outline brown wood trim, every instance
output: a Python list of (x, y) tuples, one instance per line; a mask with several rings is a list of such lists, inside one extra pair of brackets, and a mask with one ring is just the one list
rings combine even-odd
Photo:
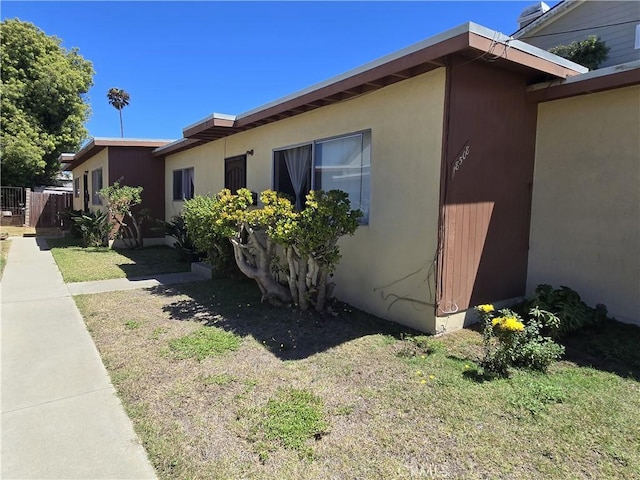
[(429, 65), (424, 72), (442, 67), (442, 58), (454, 52), (467, 48), (469, 44), (469, 33), (465, 32), (442, 42), (438, 43), (352, 76), (257, 112), (237, 120), (236, 126), (244, 126), (279, 113), (287, 112), (305, 105), (309, 105), (319, 101), (350, 90), (357, 90), (366, 85), (372, 90), (403, 80), (403, 78), (387, 79), (399, 72), (403, 72), (423, 64)]
[(452, 73), (451, 58), (446, 65), (445, 91), (444, 100), (443, 123), (443, 132), (441, 157), (440, 178), (439, 207), (436, 264), (435, 307), (435, 314), (437, 317), (440, 310), (443, 291), (444, 271), (444, 257), (443, 259), (444, 248), (445, 208), (445, 203), (446, 185), (448, 178), (448, 168), (449, 142), (451, 102), (451, 83)]
[[(347, 77), (289, 98), (239, 118), (235, 121), (221, 119), (213, 116), (187, 128), (182, 132), (185, 138), (198, 139), (204, 142), (214, 140), (289, 117), (373, 91), (444, 66), (448, 57), (455, 53), (462, 54), (495, 55), (507, 61), (529, 69), (534, 73), (544, 73), (562, 78), (579, 73), (571, 69), (520, 50), (507, 47), (490, 39), (468, 31), (467, 31)], [(180, 145), (180, 150), (167, 150), (165, 154), (190, 148), (197, 145), (191, 144), (184, 147)]]
[(235, 122), (234, 120), (213, 117), (186, 129), (183, 132), (183, 136), (187, 138), (196, 137), (200, 133), (205, 130), (213, 128), (224, 127), (228, 128), (234, 126)]
[(544, 102), (586, 94), (626, 87), (640, 84), (640, 69), (634, 69), (608, 75), (604, 75), (580, 81), (555, 85), (551, 84), (545, 88), (538, 88), (534, 90), (530, 90), (526, 92), (527, 101), (537, 103)]
[(171, 143), (167, 140), (155, 140), (133, 139), (119, 139), (93, 138), (82, 148), (75, 154), (71, 163), (70, 163), (72, 170), (97, 154), (106, 147), (160, 147)]
[(496, 45), (494, 41), (476, 34), (470, 33), (470, 46), (485, 53), (492, 54), (500, 58), (558, 77), (563, 78), (579, 74), (579, 72), (552, 62), (515, 48), (510, 48), (500, 43)]

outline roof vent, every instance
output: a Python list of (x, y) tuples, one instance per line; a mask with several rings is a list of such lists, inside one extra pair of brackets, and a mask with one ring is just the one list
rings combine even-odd
[(541, 1), (534, 4), (524, 9), (518, 18), (517, 21), (519, 25), (519, 29), (521, 29), (528, 25), (548, 11), (550, 8), (547, 4)]

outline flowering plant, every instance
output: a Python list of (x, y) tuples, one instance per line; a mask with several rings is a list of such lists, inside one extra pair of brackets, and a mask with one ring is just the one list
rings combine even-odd
[(486, 374), (507, 376), (510, 368), (520, 366), (545, 371), (549, 365), (564, 353), (564, 347), (555, 343), (551, 338), (542, 335), (542, 331), (552, 331), (560, 326), (558, 318), (552, 313), (536, 308), (530, 309), (528, 317), (524, 320), (516, 313), (509, 309), (502, 309), (496, 312), (492, 304), (488, 304), (474, 307), (480, 317), (483, 327), (483, 336), (484, 356), (481, 362)]

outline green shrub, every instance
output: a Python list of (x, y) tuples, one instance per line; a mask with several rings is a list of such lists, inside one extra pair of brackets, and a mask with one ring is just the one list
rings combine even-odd
[(542, 371), (546, 371), (549, 365), (558, 359), (564, 352), (564, 347), (556, 343), (549, 337), (544, 335), (544, 332), (552, 331), (558, 328), (559, 320), (554, 314), (537, 308), (530, 309), (527, 317), (524, 321), (519, 315), (509, 309), (502, 309), (496, 313), (493, 305), (479, 305), (476, 309), (481, 318), (483, 330), (483, 336), (484, 356), (481, 362), (482, 367), (489, 376), (508, 376), (510, 367), (522, 367)]
[(588, 306), (581, 299), (577, 292), (566, 286), (562, 286), (558, 289), (554, 289), (551, 285), (545, 284), (541, 284), (536, 289), (533, 297), (525, 305), (525, 309), (530, 309), (535, 308), (553, 313), (559, 320), (559, 326), (548, 333), (555, 338), (560, 338), (568, 334), (586, 326), (595, 324), (607, 319), (607, 310), (606, 306), (599, 304), (594, 308)]
[(234, 263), (233, 250), (229, 238), (222, 233), (219, 227), (221, 205), (217, 197), (198, 196), (186, 201), (183, 208), (182, 217), (187, 230), (196, 250), (205, 253), (207, 261), (219, 272), (229, 272)]
[(587, 39), (570, 43), (566, 45), (559, 45), (550, 49), (549, 52), (584, 66), (592, 70), (597, 69), (602, 62), (607, 59), (610, 48), (605, 45), (607, 44), (596, 36), (590, 35)]
[(109, 221), (109, 213), (98, 210), (95, 212), (91, 211), (82, 213), (71, 217), (78, 229), (82, 233), (83, 246), (88, 247), (101, 247), (108, 246), (109, 235), (113, 226)]
[(190, 235), (183, 217), (175, 214), (169, 222), (165, 222), (165, 235), (171, 236), (174, 240), (173, 247), (179, 252), (181, 261), (190, 262), (199, 260), (200, 255), (197, 251), (193, 241)]

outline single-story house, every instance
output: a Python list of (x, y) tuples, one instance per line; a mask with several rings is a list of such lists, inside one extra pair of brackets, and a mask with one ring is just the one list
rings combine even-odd
[(181, 211), (184, 199), (196, 194), (214, 194), (223, 188), (246, 187), (256, 192), (274, 188), (300, 200), (310, 188), (347, 190), (353, 205), (366, 213), (355, 235), (340, 241), (343, 256), (335, 274), (336, 296), (362, 310), (431, 333), (454, 330), (471, 321), (471, 307), (488, 302), (509, 302), (526, 294), (528, 274), (538, 106), (527, 90), (539, 82), (569, 78), (587, 72), (584, 67), (474, 23), (468, 23), (331, 79), (238, 116), (215, 114), (183, 129), (183, 138), (154, 150), (153, 155), (164, 168), (166, 219)]
[[(164, 220), (165, 215), (164, 188), (164, 162), (160, 159), (153, 157), (152, 152), (157, 148), (169, 144), (171, 140), (126, 139), (109, 138), (93, 138), (74, 154), (62, 154), (61, 161), (64, 169), (72, 171), (73, 185), (73, 209), (87, 211), (105, 210), (105, 206), (97, 191), (118, 181), (121, 185), (138, 186), (143, 187), (141, 208), (147, 208), (153, 218)], [(154, 240), (146, 240), (155, 238), (155, 243), (163, 243), (164, 235), (160, 232), (146, 228), (144, 233), (146, 245), (154, 244)]]

